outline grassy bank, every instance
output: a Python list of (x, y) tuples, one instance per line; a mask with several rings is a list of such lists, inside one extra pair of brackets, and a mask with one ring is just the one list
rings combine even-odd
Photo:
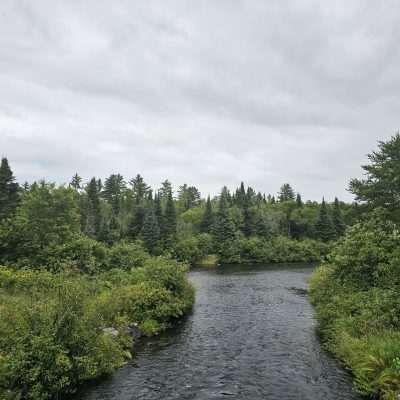
[(352, 370), (356, 389), (363, 394), (388, 400), (398, 400), (400, 395), (400, 236), (398, 227), (375, 215), (368, 221), (354, 226), (337, 246), (328, 259), (313, 275), (310, 284), (310, 299), (315, 306), (321, 334), (324, 344)]
[(177, 263), (163, 258), (149, 258), (142, 267), (126, 271), (116, 269), (91, 276), (76, 272), (62, 272), (54, 273), (43, 271), (0, 269), (0, 399), (50, 399), (64, 393), (72, 393), (83, 382), (113, 371), (132, 357), (131, 351), (133, 339), (129, 331), (136, 326), (145, 334), (153, 335), (165, 329), (174, 321), (190, 309), (194, 296), (193, 289), (187, 280), (184, 267)]

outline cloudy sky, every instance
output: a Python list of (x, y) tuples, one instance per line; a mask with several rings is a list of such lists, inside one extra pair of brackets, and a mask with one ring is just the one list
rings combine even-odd
[(0, 155), (7, 156), (19, 181), (45, 178), (66, 183), (77, 170), (85, 180), (94, 175), (101, 177), (120, 171), (127, 179), (140, 172), (154, 187), (167, 177), (177, 186), (185, 182), (197, 185), (204, 194), (216, 194), (223, 184), (233, 188), (242, 180), (265, 193), (276, 193), (283, 182), (289, 182), (308, 199), (340, 197), (351, 201), (346, 189), (348, 178), (361, 175), (360, 165), (366, 161), (365, 155), (376, 147), (376, 142), (390, 137), (400, 127), (400, 5), (399, 1), (241, 1), (237, 0), (183, 1), (73, 1), (28, 1), (2, 0), (0, 6)]

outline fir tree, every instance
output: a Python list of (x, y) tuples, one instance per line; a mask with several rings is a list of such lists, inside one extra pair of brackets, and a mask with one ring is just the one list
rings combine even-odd
[(19, 185), (15, 182), (15, 178), (9, 165), (7, 158), (2, 158), (0, 166), (0, 221), (12, 215), (16, 208), (19, 201)]
[(328, 213), (327, 207), (324, 199), (323, 198), (315, 228), (317, 237), (323, 241), (326, 242), (335, 238), (335, 230), (331, 219)]
[(345, 229), (345, 225), (342, 218), (342, 215), (339, 201), (337, 197), (335, 197), (332, 214), (332, 219), (336, 235), (336, 239), (337, 238), (341, 237), (344, 233)]
[(172, 195), (172, 191), (170, 191), (167, 199), (163, 221), (163, 227), (162, 231), (163, 237), (166, 243), (170, 243), (174, 238), (176, 234), (177, 223), (177, 219), (174, 201)]
[(219, 200), (219, 204), (218, 211), (217, 215), (214, 221), (212, 232), (215, 238), (217, 244), (224, 243), (224, 242), (234, 240), (236, 236), (236, 229), (233, 221), (229, 213), (228, 204), (228, 192), (225, 186), (222, 190)]
[(141, 234), (145, 246), (150, 253), (154, 253), (155, 249), (158, 247), (160, 238), (160, 230), (158, 222), (153, 207), (149, 207), (146, 214), (144, 221), (143, 228)]
[(296, 199), (296, 203), (297, 207), (301, 208), (301, 206), (302, 208), (304, 204), (303, 203), (300, 193), (297, 193)]
[(161, 201), (160, 197), (158, 193), (156, 193), (154, 199), (154, 212), (161, 230), (162, 221), (163, 219), (163, 215)]
[(203, 232), (210, 233), (212, 228), (214, 218), (213, 217), (212, 207), (211, 203), (210, 196), (208, 196), (207, 199), (205, 206), (205, 210), (202, 218), (201, 225), (201, 231)]
[(93, 238), (97, 238), (100, 236), (101, 222), (100, 197), (99, 195), (97, 182), (96, 178), (92, 178), (86, 188), (87, 198), (86, 222), (84, 226), (84, 230), (86, 234)]
[(76, 173), (72, 178), (71, 182), (70, 183), (70, 187), (75, 188), (73, 189), (77, 190), (81, 189), (82, 178)]
[(283, 184), (278, 195), (279, 202), (291, 201), (295, 200), (295, 195), (294, 191), (290, 185), (291, 184), (286, 183), (284, 184)]

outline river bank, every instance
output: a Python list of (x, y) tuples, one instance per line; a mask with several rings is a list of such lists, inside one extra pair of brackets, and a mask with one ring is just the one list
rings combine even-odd
[(237, 399), (295, 399), (326, 400), (342, 398), (348, 400), (360, 398), (352, 391), (351, 377), (331, 356), (323, 351), (315, 332), (316, 325), (312, 308), (305, 294), (306, 285), (315, 265), (231, 265), (209, 270), (196, 269), (189, 272), (189, 278), (196, 290), (196, 300), (192, 312), (174, 328), (157, 337), (143, 340), (137, 347), (135, 360), (119, 370), (112, 376), (79, 394), (80, 400), (137, 399), (145, 400), (172, 399), (225, 399), (229, 397)]

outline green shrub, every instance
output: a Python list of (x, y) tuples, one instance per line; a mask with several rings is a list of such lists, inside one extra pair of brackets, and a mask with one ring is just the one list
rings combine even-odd
[(399, 366), (400, 352), (400, 269), (399, 236), (397, 227), (375, 214), (370, 220), (356, 225), (350, 229), (328, 258), (327, 262), (313, 273), (309, 292), (311, 301), (315, 305), (321, 336), (327, 348), (344, 361), (354, 373), (356, 387), (361, 393), (378, 396), (384, 399), (398, 399), (400, 395), (400, 370)]
[(63, 393), (73, 393), (82, 382), (113, 371), (129, 359), (132, 339), (128, 334), (128, 327), (136, 322), (145, 334), (157, 334), (190, 309), (193, 302), (193, 290), (186, 277), (186, 268), (175, 262), (161, 258), (145, 260), (144, 266), (131, 270), (114, 270), (93, 276), (70, 272), (51, 273), (47, 271), (22, 270), (14, 271), (0, 267), (0, 393), (10, 398), (49, 399)]

